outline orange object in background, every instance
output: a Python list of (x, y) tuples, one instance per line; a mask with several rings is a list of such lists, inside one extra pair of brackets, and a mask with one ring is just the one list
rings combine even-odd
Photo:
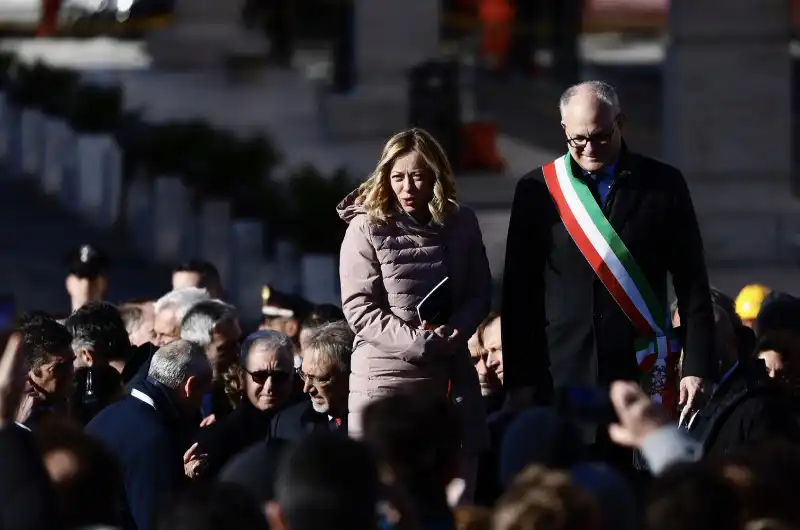
[(58, 25), (58, 19), (59, 11), (61, 6), (62, 0), (42, 0), (42, 17), (36, 33), (36, 37), (47, 36), (52, 36), (56, 33)]
[(515, 13), (509, 0), (479, 0), (478, 12), (482, 28), (482, 33), (480, 47), (480, 57), (489, 61), (497, 68), (503, 67), (507, 56), (511, 41)]
[(487, 170), (501, 172), (505, 169), (505, 163), (498, 152), (497, 147), (498, 130), (496, 124), (488, 122), (465, 123), (462, 128), (462, 137), (463, 141), (462, 158), (463, 168), (467, 170)]

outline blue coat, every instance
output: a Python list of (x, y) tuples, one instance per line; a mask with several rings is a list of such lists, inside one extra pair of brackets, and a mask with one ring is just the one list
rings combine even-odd
[(198, 425), (195, 417), (189, 418), (181, 412), (170, 390), (148, 377), (136, 386), (128, 396), (102, 410), (86, 427), (86, 432), (102, 441), (118, 458), (122, 467), (127, 503), (125, 517), (127, 529), (147, 530), (156, 511), (163, 501), (184, 486), (187, 480), (183, 470), (183, 454), (191, 444), (191, 439)]

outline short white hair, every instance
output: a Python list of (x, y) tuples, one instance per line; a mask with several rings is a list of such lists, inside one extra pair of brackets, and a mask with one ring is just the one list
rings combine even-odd
[(283, 333), (271, 330), (263, 330), (254, 333), (247, 338), (244, 343), (243, 354), (241, 360), (241, 365), (245, 368), (247, 360), (251, 351), (257, 347), (274, 352), (279, 359), (279, 362), (288, 366), (294, 366), (295, 346), (291, 339)]
[(195, 377), (203, 385), (209, 385), (212, 380), (212, 369), (203, 348), (197, 344), (183, 340), (175, 340), (161, 347), (153, 354), (148, 373), (149, 377), (171, 389), (175, 390), (185, 383), (189, 377)]
[(180, 338), (194, 342), (204, 347), (209, 347), (215, 327), (224, 322), (235, 321), (238, 317), (235, 307), (217, 299), (209, 299), (194, 304), (180, 320)]
[(559, 111), (563, 118), (566, 108), (574, 96), (579, 92), (588, 89), (600, 101), (612, 109), (614, 115), (619, 114), (621, 109), (618, 95), (614, 87), (608, 83), (598, 80), (591, 80), (576, 84), (566, 89), (561, 96), (559, 100)]
[(194, 287), (189, 287), (171, 291), (160, 298), (154, 304), (154, 312), (157, 314), (166, 309), (175, 309), (175, 319), (179, 324), (190, 308), (197, 304), (197, 303), (212, 299), (209, 293), (206, 289)]

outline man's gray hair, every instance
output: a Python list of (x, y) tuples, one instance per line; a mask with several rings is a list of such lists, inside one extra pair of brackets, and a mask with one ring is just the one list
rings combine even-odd
[(124, 305), (119, 307), (119, 311), (128, 333), (134, 333), (142, 325), (144, 318), (144, 312), (141, 308), (134, 305)]
[(564, 91), (559, 100), (559, 111), (563, 117), (566, 108), (573, 97), (579, 92), (587, 89), (597, 97), (597, 99), (612, 109), (615, 116), (621, 112), (619, 98), (616, 91), (612, 85), (603, 81), (595, 80), (575, 84)]
[(165, 309), (174, 308), (176, 321), (180, 323), (191, 307), (200, 302), (210, 300), (211, 296), (206, 289), (194, 287), (188, 287), (181, 289), (174, 290), (159, 298), (154, 304), (154, 312), (157, 314)]
[(269, 351), (274, 351), (278, 357), (279, 361), (290, 366), (294, 366), (295, 347), (293, 342), (288, 336), (283, 333), (275, 331), (261, 332), (263, 335), (248, 344), (245, 356), (242, 360), (242, 365), (246, 365), (246, 358), (254, 348), (259, 347)]
[(194, 304), (180, 321), (180, 338), (194, 342), (204, 347), (209, 347), (215, 327), (223, 323), (234, 321), (238, 318), (236, 308), (218, 299), (210, 299)]
[(197, 344), (184, 340), (176, 340), (163, 346), (156, 351), (151, 359), (148, 376), (160, 383), (173, 390), (179, 388), (190, 377), (195, 377), (203, 385), (209, 385), (212, 379), (212, 370), (203, 348)]
[[(735, 301), (728, 295), (715, 287), (711, 286), (710, 292), (715, 321), (722, 319), (728, 320), (734, 330), (741, 328), (743, 324), (741, 317), (737, 313), (735, 307)], [(678, 302), (676, 298), (669, 307), (672, 319), (678, 311)]]
[(314, 328), (304, 339), (303, 346), (304, 356), (312, 352), (322, 360), (337, 365), (342, 373), (350, 373), (350, 364), (355, 335), (346, 321), (336, 321)]

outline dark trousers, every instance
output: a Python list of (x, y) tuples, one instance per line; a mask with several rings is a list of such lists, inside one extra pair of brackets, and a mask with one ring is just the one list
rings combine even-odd
[(290, 65), (293, 57), (294, 49), (294, 33), (293, 0), (271, 0), (268, 7), (269, 11), (267, 18), (267, 30), (270, 40), (270, 56), (278, 63), (284, 65)]

